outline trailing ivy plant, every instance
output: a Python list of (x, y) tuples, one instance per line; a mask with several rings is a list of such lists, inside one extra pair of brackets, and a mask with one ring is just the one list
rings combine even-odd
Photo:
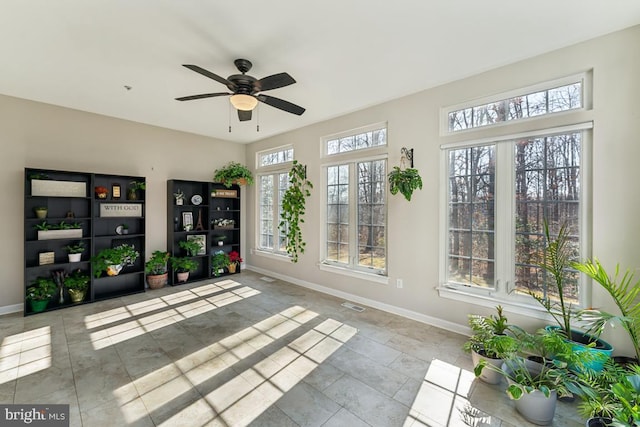
[(390, 186), (390, 191), (392, 195), (396, 195), (399, 191), (409, 201), (411, 201), (412, 192), (418, 189), (422, 189), (423, 183), (417, 169), (409, 168), (402, 170), (396, 165), (388, 175), (388, 178)]
[(300, 224), (304, 223), (305, 205), (306, 199), (311, 195), (310, 191), (313, 187), (312, 183), (306, 179), (306, 166), (301, 164), (294, 160), (292, 167), (288, 174), (289, 178), (289, 186), (284, 195), (282, 201), (282, 207), (281, 220), (278, 228), (286, 234), (286, 251), (290, 256), (292, 262), (297, 263), (299, 254), (304, 253), (306, 243), (303, 239)]

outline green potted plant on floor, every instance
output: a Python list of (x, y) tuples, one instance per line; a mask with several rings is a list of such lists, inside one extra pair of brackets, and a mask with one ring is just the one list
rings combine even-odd
[[(546, 241), (546, 247), (538, 264), (540, 268), (548, 273), (551, 279), (546, 283), (554, 291), (543, 294), (529, 290), (529, 294), (555, 319), (558, 328), (568, 339), (574, 343), (574, 352), (596, 352), (600, 354), (593, 358), (591, 369), (601, 369), (605, 360), (612, 354), (613, 348), (610, 344), (596, 336), (572, 328), (572, 320), (580, 319), (581, 311), (573, 308), (571, 303), (566, 300), (565, 289), (569, 274), (578, 275), (569, 271), (576, 265), (574, 258), (578, 255), (570, 243), (570, 237), (569, 230), (566, 224), (561, 226), (556, 237), (551, 236), (549, 224), (545, 219), (544, 224), (544, 233)], [(551, 298), (553, 294), (557, 295), (557, 299)]]
[(221, 183), (226, 187), (229, 188), (234, 184), (243, 185), (249, 185), (253, 184), (253, 176), (250, 170), (240, 163), (231, 161), (224, 166), (214, 171), (213, 181)]
[[(509, 327), (507, 319), (503, 314), (503, 310), (501, 306), (496, 306), (497, 315), (492, 315), (488, 317), (472, 314), (468, 316), (468, 321), (472, 334), (463, 347), (466, 352), (471, 353), (473, 363), (476, 367), (483, 358), (487, 363), (499, 366), (503, 363), (503, 357), (507, 354), (515, 352), (518, 348), (518, 344), (513, 337), (506, 334)], [(499, 383), (502, 377), (496, 370), (484, 369), (479, 377), (481, 380), (490, 384), (495, 384)]]
[(606, 324), (615, 322), (620, 324), (627, 333), (635, 350), (635, 364), (640, 360), (640, 280), (634, 282), (634, 274), (628, 270), (621, 276), (619, 266), (617, 264), (613, 276), (609, 275), (597, 259), (574, 264), (574, 268), (591, 278), (607, 291), (620, 311), (620, 315), (615, 315), (599, 309), (590, 309), (581, 311), (581, 318), (589, 324), (587, 331), (599, 335), (604, 329)]
[(217, 251), (212, 257), (212, 274), (217, 277), (224, 273), (224, 270), (227, 269), (230, 263), (229, 256), (223, 251)]
[(190, 272), (196, 271), (199, 265), (197, 261), (187, 257), (171, 257), (170, 261), (172, 269), (176, 272), (176, 277), (178, 282), (182, 283), (187, 281), (189, 277)]
[(83, 301), (85, 297), (89, 285), (90, 277), (79, 269), (73, 272), (69, 275), (64, 278), (64, 285), (67, 289), (69, 293), (72, 302), (77, 303)]
[(147, 276), (147, 282), (150, 289), (158, 289), (163, 287), (167, 284), (168, 280), (167, 263), (170, 256), (169, 252), (156, 250), (152, 254), (148, 261), (145, 264), (145, 272)]
[(44, 311), (52, 297), (57, 292), (57, 287), (52, 278), (37, 277), (30, 288), (27, 288), (26, 295), (26, 300), (29, 301), (31, 309), (33, 313)]
[(97, 255), (91, 258), (94, 275), (98, 279), (104, 271), (109, 276), (113, 276), (118, 275), (122, 268), (133, 265), (140, 255), (133, 245), (127, 244), (123, 244), (112, 248), (108, 248), (100, 250)]
[[(580, 391), (580, 387), (576, 376), (570, 372), (568, 365), (584, 368), (584, 363), (589, 361), (590, 353), (574, 353), (572, 346), (558, 330), (549, 330), (543, 329), (532, 335), (520, 329), (515, 332), (515, 337), (519, 344), (519, 351), (503, 355), (505, 359), (503, 364), (499, 367), (481, 360), (474, 370), (475, 376), (479, 377), (484, 369), (491, 369), (501, 374), (507, 379), (508, 385), (506, 392), (510, 399), (515, 401), (516, 410), (532, 423), (543, 425), (551, 424), (555, 413), (557, 397), (569, 396)], [(523, 354), (536, 355), (541, 363), (526, 358)]]

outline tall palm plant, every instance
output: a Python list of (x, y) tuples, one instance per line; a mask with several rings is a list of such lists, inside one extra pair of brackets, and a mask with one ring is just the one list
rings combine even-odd
[(609, 276), (599, 261), (595, 259), (582, 263), (574, 263), (573, 267), (599, 283), (610, 295), (620, 311), (622, 315), (616, 315), (600, 310), (583, 310), (580, 317), (589, 323), (589, 331), (598, 335), (602, 332), (607, 322), (614, 321), (619, 322), (629, 335), (636, 353), (636, 358), (640, 361), (640, 301), (636, 301), (640, 293), (640, 280), (634, 282), (634, 274), (628, 270), (620, 277), (619, 265), (616, 265), (614, 276)]
[(560, 228), (556, 237), (552, 239), (548, 222), (545, 218), (544, 225), (544, 230), (547, 246), (541, 261), (538, 266), (548, 272), (554, 279), (558, 296), (558, 301), (553, 300), (550, 296), (545, 294), (541, 295), (529, 290), (529, 295), (539, 302), (554, 319), (565, 333), (567, 337), (571, 338), (571, 319), (575, 314), (569, 302), (565, 301), (565, 297), (564, 293), (567, 268), (572, 266), (573, 251), (570, 245), (569, 232), (567, 225), (563, 224)]

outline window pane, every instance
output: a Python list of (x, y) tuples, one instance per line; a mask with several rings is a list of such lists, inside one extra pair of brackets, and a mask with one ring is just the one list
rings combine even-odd
[[(536, 266), (542, 259), (546, 245), (544, 234), (544, 219), (548, 221), (552, 237), (556, 235), (561, 226), (566, 224), (571, 234), (569, 245), (575, 262), (579, 260), (580, 252), (579, 232), (581, 133), (569, 133), (519, 141), (515, 146), (515, 168), (516, 227), (515, 234), (516, 290), (521, 293), (535, 292), (540, 295), (558, 299), (553, 293), (555, 285), (547, 287), (553, 278)], [(579, 277), (576, 271), (567, 271), (569, 280), (564, 290), (567, 301), (577, 305), (579, 299)]]
[(571, 84), (546, 90), (525, 94), (507, 99), (499, 100), (454, 111), (448, 112), (448, 131), (453, 132), (496, 124), (509, 120), (516, 120), (574, 109), (582, 107), (582, 82), (576, 82)]
[(449, 281), (484, 287), (494, 287), (495, 239), (495, 147), (491, 145), (453, 150), (449, 152), (450, 175), (449, 180), (449, 263), (448, 276)]
[(342, 153), (374, 147), (386, 145), (386, 128), (381, 128), (342, 137), (325, 141), (327, 154), (330, 155)]
[(288, 162), (293, 160), (293, 148), (286, 148), (275, 152), (261, 153), (259, 155), (259, 161), (258, 163), (260, 167), (283, 163)]
[[(384, 206), (386, 194), (386, 160), (362, 162), (357, 163), (358, 181), (358, 254), (359, 265), (372, 268), (386, 269), (386, 248), (385, 244), (386, 236), (386, 223)], [(374, 222), (374, 212), (375, 214), (375, 226)]]
[(260, 223), (259, 237), (260, 235), (259, 242), (260, 248), (269, 249), (273, 249), (273, 206), (274, 190), (273, 175), (264, 175), (259, 177), (259, 183), (260, 189), (259, 194), (260, 211), (259, 225)]
[(338, 262), (348, 262), (349, 224), (348, 226), (349, 180), (349, 165), (338, 165), (327, 168), (327, 222), (326, 226), (327, 240), (327, 260)]

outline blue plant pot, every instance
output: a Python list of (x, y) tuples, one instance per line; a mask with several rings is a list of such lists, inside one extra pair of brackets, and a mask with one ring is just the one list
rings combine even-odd
[[(604, 364), (611, 356), (613, 352), (613, 346), (605, 341), (589, 334), (580, 331), (572, 330), (571, 331), (572, 338), (568, 341), (573, 344), (572, 348), (575, 353), (586, 352), (596, 352), (595, 358), (592, 362), (583, 364), (585, 368), (590, 369), (597, 372), (602, 371)], [(557, 330), (561, 328), (558, 326), (548, 326), (544, 329), (551, 330)], [(596, 347), (591, 347), (586, 346), (591, 342), (596, 342)], [(577, 370), (570, 366), (569, 367), (570, 369)]]

